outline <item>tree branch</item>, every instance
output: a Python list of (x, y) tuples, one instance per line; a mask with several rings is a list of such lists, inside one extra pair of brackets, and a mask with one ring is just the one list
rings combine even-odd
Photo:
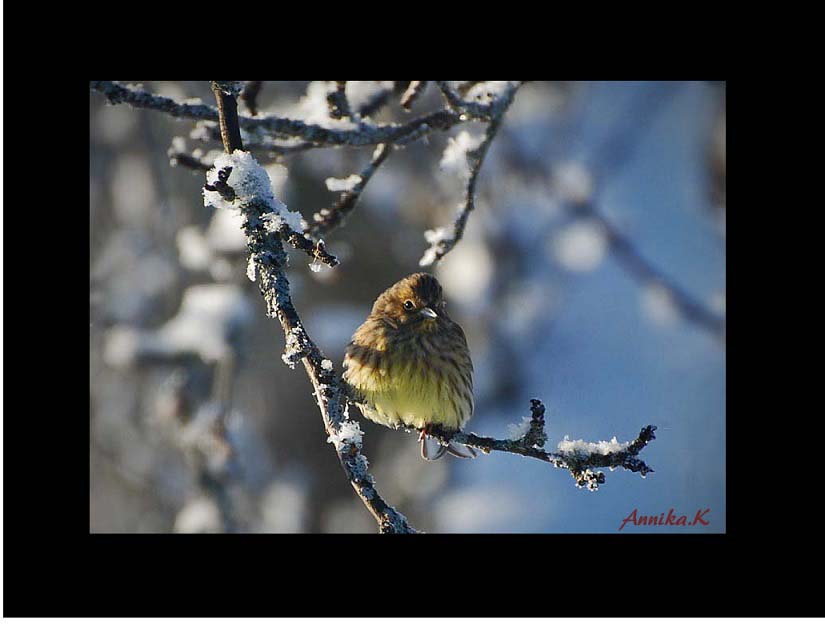
[(173, 148), (170, 148), (167, 153), (171, 166), (182, 166), (192, 170), (205, 172), (210, 170), (214, 166), (190, 153), (178, 151)]
[(334, 89), (327, 94), (327, 99), (330, 115), (334, 119), (351, 118), (351, 110), (346, 95), (346, 81), (336, 81)]
[[(405, 145), (420, 137), (424, 131), (445, 130), (464, 121), (456, 111), (440, 110), (423, 116), (404, 124), (375, 125), (361, 121), (352, 124), (352, 129), (331, 129), (297, 120), (273, 116), (254, 118), (237, 116), (240, 129), (268, 134), (278, 137), (298, 137), (314, 144), (336, 146), (360, 146), (391, 143), (397, 146)], [(219, 113), (217, 108), (199, 104), (181, 104), (169, 98), (157, 96), (140, 89), (128, 87), (113, 81), (90, 81), (90, 88), (105, 95), (111, 104), (126, 103), (133, 106), (161, 111), (176, 117), (197, 120), (219, 121)]]
[(389, 98), (394, 92), (394, 88), (384, 88), (377, 91), (359, 108), (358, 112), (359, 118), (368, 117), (380, 110), (389, 100)]
[(254, 116), (258, 114), (257, 103), (257, 97), (264, 81), (248, 81), (240, 95), (240, 98), (250, 113)]
[(449, 107), (454, 110), (462, 112), (474, 118), (481, 120), (490, 120), (492, 108), (490, 104), (482, 104), (465, 100), (452, 90), (447, 81), (435, 81)]
[(539, 399), (531, 399), (531, 416), (529, 428), (517, 439), (496, 439), (463, 432), (453, 433), (434, 427), (428, 433), (444, 443), (452, 441), (478, 449), (488, 454), (492, 451), (507, 452), (541, 460), (560, 468), (568, 469), (578, 486), (594, 491), (605, 482), (604, 473), (592, 471), (597, 468), (622, 468), (632, 472), (639, 472), (643, 477), (654, 471), (636, 455), (650, 442), (655, 439), (656, 426), (645, 426), (632, 442), (623, 443), (613, 442), (586, 443), (582, 441), (569, 441), (565, 438), (558, 446), (565, 448), (557, 453), (542, 450), (547, 438), (544, 428), (545, 407)]
[(234, 96), (231, 92), (227, 92), (216, 80), (211, 83), (211, 88), (216, 98), (219, 114), (219, 122), (222, 140), (226, 153), (232, 154), (236, 149), (243, 150), (243, 146), (238, 121), (237, 102)]
[(413, 103), (419, 98), (426, 88), (428, 81), (411, 81), (409, 86), (402, 96), (401, 100), (401, 104), (404, 109), (408, 111), (412, 108)]
[[(422, 267), (431, 265), (440, 261), (445, 255), (451, 251), (462, 237), (470, 214), (474, 209), (476, 182), (488, 149), (500, 126), (503, 117), (512, 102), (519, 85), (515, 83), (497, 101), (494, 109), (492, 104), (486, 107), (488, 112), (497, 112), (490, 120), (481, 143), (476, 149), (466, 152), (470, 163), (470, 172), (465, 191), (465, 197), (464, 202), (451, 226), (445, 226), (426, 232), (425, 237), (431, 245), (424, 254), (419, 263)], [(447, 89), (446, 82), (437, 82), (443, 91)], [(454, 102), (463, 106), (469, 102), (461, 100)]]
[[(346, 395), (330, 361), (325, 357), (308, 335), (291, 299), (289, 281), (284, 269), (287, 259), (281, 240), (284, 234), (268, 232), (263, 215), (270, 213), (278, 214), (278, 210), (270, 207), (258, 199), (240, 205), (245, 218), (243, 225), (256, 277), (266, 305), (267, 316), (279, 319), (288, 345), (282, 358), (291, 367), (300, 359), (313, 386), (317, 404), (320, 410), (329, 441), (335, 444), (337, 454), (349, 480), (359, 497), (375, 518), (382, 533), (412, 533), (416, 532), (408, 523), (406, 518), (382, 499), (375, 487), (373, 477), (367, 472), (368, 462), (361, 452), (361, 432), (357, 422), (349, 422)], [(217, 190), (225, 200), (234, 201), (237, 196), (227, 182), (229, 174), (223, 176), (223, 184), (206, 190)], [(221, 118), (221, 125), (232, 125), (233, 117), (227, 116)], [(222, 135), (225, 139), (233, 137), (233, 130), (227, 130)], [(235, 102), (224, 99), (223, 107), (231, 108)], [(215, 91), (220, 107), (222, 91)], [(225, 144), (225, 150), (230, 153), (230, 146)]]
[[(307, 142), (294, 142), (290, 144), (285, 144), (269, 139), (263, 139), (256, 135), (247, 134), (244, 144), (246, 149), (273, 153), (279, 155), (284, 155), (301, 152), (322, 146)], [(202, 142), (216, 141), (222, 142), (220, 126), (210, 121), (199, 121), (190, 134), (190, 138)]]
[(316, 236), (326, 235), (341, 224), (353, 210), (360, 196), (370, 179), (391, 152), (392, 146), (388, 144), (379, 144), (376, 149), (370, 162), (360, 173), (358, 182), (350, 189), (342, 193), (334, 206), (330, 209), (322, 209), (314, 215), (313, 220), (310, 224), (310, 233)]

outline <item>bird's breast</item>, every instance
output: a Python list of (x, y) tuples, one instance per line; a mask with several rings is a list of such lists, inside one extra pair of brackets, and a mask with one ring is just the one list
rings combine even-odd
[(356, 389), (362, 402), (361, 411), (371, 420), (390, 426), (406, 425), (420, 428), (431, 422), (451, 428), (461, 428), (472, 413), (472, 365), (466, 352), (462, 354), (448, 344), (440, 346), (430, 336), (414, 336), (399, 341), (382, 351), (351, 343), (346, 355), (344, 379)]

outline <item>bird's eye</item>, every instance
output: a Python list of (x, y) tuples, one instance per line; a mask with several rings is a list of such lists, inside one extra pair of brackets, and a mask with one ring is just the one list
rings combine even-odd
[(406, 301), (405, 301), (403, 305), (406, 311), (411, 311), (414, 309), (414, 305), (412, 301), (408, 300)]

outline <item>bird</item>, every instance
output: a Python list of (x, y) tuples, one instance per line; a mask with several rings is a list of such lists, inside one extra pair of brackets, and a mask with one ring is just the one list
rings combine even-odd
[(470, 447), (450, 441), (446, 446), (429, 434), (434, 426), (450, 434), (462, 430), (473, 413), (473, 364), (465, 335), (461, 327), (448, 315), (441, 285), (432, 274), (418, 272), (401, 279), (378, 296), (367, 319), (354, 333), (345, 351), (343, 378), (353, 392), (353, 401), (366, 419), (394, 429), (418, 430), (422, 457), (426, 460), (437, 460), (447, 452), (459, 458), (474, 458), (478, 454)]

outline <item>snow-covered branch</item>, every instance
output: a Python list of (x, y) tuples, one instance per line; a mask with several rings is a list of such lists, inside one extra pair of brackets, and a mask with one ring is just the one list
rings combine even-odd
[(181, 103), (170, 98), (152, 94), (140, 88), (125, 85), (115, 81), (90, 81), (90, 88), (104, 95), (111, 105), (125, 103), (133, 107), (153, 110), (167, 113), (176, 118), (184, 118), (196, 120), (207, 120), (218, 121), (218, 113), (217, 108), (200, 103), (200, 99), (190, 101), (186, 103)]
[(643, 476), (653, 471), (637, 454), (655, 437), (656, 426), (645, 426), (634, 441), (619, 443), (615, 437), (610, 441), (602, 441), (591, 443), (580, 440), (570, 441), (567, 437), (558, 444), (558, 452), (550, 452), (543, 449), (547, 440), (544, 417), (545, 407), (539, 399), (531, 399), (531, 417), (524, 420), (523, 426), (516, 429), (523, 434), (511, 439), (498, 439), (460, 432), (452, 434), (434, 427), (429, 433), (445, 442), (452, 441), (476, 448), (486, 453), (493, 451), (507, 452), (541, 460), (560, 468), (568, 469), (578, 485), (594, 492), (605, 480), (604, 473), (593, 471), (599, 468), (620, 468), (639, 473)]
[[(398, 146), (404, 145), (433, 130), (446, 130), (464, 121), (459, 112), (448, 110), (439, 110), (419, 117), (405, 124), (394, 124), (376, 125), (361, 120), (342, 125), (335, 129), (284, 117), (259, 115), (255, 117), (238, 116), (238, 124), (241, 129), (282, 138), (300, 138), (313, 144), (333, 146), (364, 146), (388, 143)], [(139, 88), (129, 87), (113, 81), (90, 81), (90, 88), (105, 95), (111, 104), (126, 103), (134, 107), (151, 109), (164, 112), (178, 118), (215, 121), (219, 120), (218, 108), (197, 103), (179, 103), (173, 99), (152, 94)]]
[[(282, 139), (274, 140), (268, 137), (253, 136), (247, 135), (244, 141), (244, 147), (248, 150), (253, 150), (275, 154), (279, 156), (297, 153), (322, 146), (314, 143), (291, 139)], [(213, 141), (221, 142), (220, 127), (212, 121), (200, 120), (190, 134), (191, 138), (204, 142)]]
[[(488, 149), (499, 128), (502, 119), (522, 82), (470, 82), (462, 97), (450, 87), (449, 82), (436, 82), (444, 94), (448, 105), (446, 109), (426, 114), (404, 124), (375, 125), (362, 119), (367, 106), (362, 107), (358, 115), (352, 116), (345, 92), (346, 82), (338, 81), (327, 95), (328, 105), (335, 121), (328, 127), (288, 118), (259, 114), (253, 118), (235, 115), (238, 127), (252, 136), (246, 147), (281, 154), (326, 146), (377, 146), (372, 160), (361, 174), (359, 182), (342, 194), (333, 208), (319, 210), (311, 227), (312, 234), (320, 235), (338, 226), (355, 205), (367, 181), (394, 147), (402, 147), (436, 131), (445, 131), (458, 124), (470, 120), (489, 121), (484, 136), (477, 146), (466, 151), (468, 169), (464, 199), (452, 224), (425, 232), (430, 245), (419, 264), (425, 266), (439, 262), (462, 238), (470, 213), (474, 210), (477, 179)], [(105, 95), (111, 103), (127, 103), (133, 106), (159, 110), (177, 117), (206, 121), (220, 121), (220, 110), (201, 104), (181, 103), (112, 81), (91, 81), (91, 88)], [(400, 100), (407, 109), (423, 91), (427, 82), (413, 80)], [(176, 156), (176, 163), (195, 169), (203, 169), (203, 164), (189, 156)], [(215, 139), (225, 132), (225, 128), (202, 123), (206, 136)], [(306, 244), (293, 234), (289, 241), (298, 247), (306, 251)], [(302, 140), (296, 144), (282, 145), (284, 139)], [(243, 100), (247, 87), (254, 82), (249, 82), (240, 95)]]
[[(347, 397), (331, 361), (325, 357), (306, 332), (299, 315), (292, 302), (289, 281), (285, 271), (288, 259), (282, 243), (286, 235), (299, 234), (294, 229), (295, 215), (272, 195), (267, 174), (247, 152), (226, 146), (227, 153), (216, 162), (214, 169), (207, 174), (208, 185), (203, 189), (205, 202), (217, 206), (230, 205), (244, 215), (243, 227), (250, 253), (249, 277), (257, 281), (265, 302), (268, 316), (279, 320), (286, 338), (286, 347), (282, 358), (291, 367), (301, 360), (312, 385), (329, 440), (335, 446), (338, 457), (355, 491), (375, 518), (382, 533), (414, 533), (405, 516), (386, 503), (376, 490), (373, 477), (368, 473), (368, 461), (361, 451), (361, 432), (358, 423), (349, 419)], [(220, 107), (233, 107), (234, 99), (224, 101)], [(222, 117), (222, 122), (231, 121), (233, 117)], [(290, 232), (284, 232), (283, 227), (291, 225)], [(232, 138), (232, 133), (226, 133), (223, 138)], [(220, 103), (222, 97), (215, 91)]]
[[(478, 100), (469, 100), (460, 96), (452, 89), (447, 81), (436, 81), (437, 84), (450, 108), (471, 117), (481, 120), (492, 120), (502, 115), (509, 105), (509, 101), (505, 101), (491, 93), (476, 95)], [(508, 99), (512, 100), (512, 94), (516, 90), (514, 88)], [(522, 82), (511, 82), (517, 84)]]

